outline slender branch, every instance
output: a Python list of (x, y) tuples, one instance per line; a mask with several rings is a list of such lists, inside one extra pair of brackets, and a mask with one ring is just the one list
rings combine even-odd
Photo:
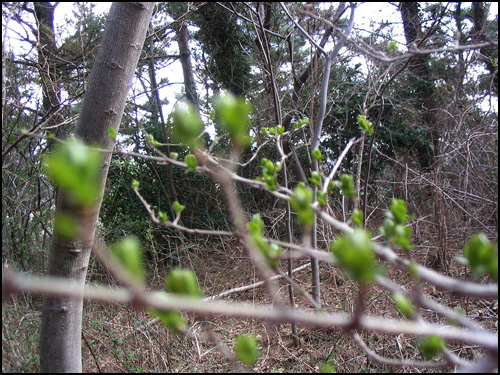
[(366, 354), (370, 360), (372, 360), (381, 364), (393, 366), (404, 367), (408, 366), (418, 368), (445, 368), (450, 366), (450, 364), (446, 362), (439, 362), (427, 361), (423, 362), (419, 361), (411, 361), (387, 358), (379, 355), (371, 349), (367, 345), (357, 332), (354, 332), (352, 336), (354, 340), (358, 345)]
[(283, 9), (289, 18), (293, 23), (299, 30), (323, 55), (327, 56), (327, 52), (315, 41), (314, 40), (295, 20), (291, 14), (289, 13), (288, 9), (284, 3), (280, 1), (280, 5)]
[[(149, 307), (162, 311), (180, 311), (192, 313), (198, 316), (231, 315), (240, 318), (259, 319), (273, 323), (287, 323), (294, 322), (322, 328), (335, 328), (343, 330), (352, 328), (352, 318), (345, 313), (305, 312), (294, 310), (263, 307), (258, 305), (241, 302), (204, 301), (190, 297), (167, 294), (163, 292), (146, 292), (139, 298), (127, 288), (119, 288), (89, 285), (82, 289), (80, 284), (68, 280), (64, 278), (20, 275), (4, 269), (2, 277), (2, 297), (7, 298), (11, 293), (22, 291), (39, 294), (45, 294), (55, 296), (76, 297), (109, 303)], [(421, 322), (416, 323), (411, 321), (368, 317), (364, 316), (359, 319), (359, 326), (355, 329), (365, 329), (372, 332), (387, 334), (407, 334), (423, 337), (433, 334), (437, 334), (446, 340), (455, 340), (461, 342), (478, 345), (495, 353), (498, 353), (498, 336), (490, 332), (460, 329), (455, 327), (445, 327), (441, 325)]]

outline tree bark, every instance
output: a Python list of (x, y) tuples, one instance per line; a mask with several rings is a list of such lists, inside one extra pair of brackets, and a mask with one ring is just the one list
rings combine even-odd
[(60, 105), (60, 93), (59, 82), (60, 74), (57, 70), (56, 65), (56, 61), (57, 49), (53, 24), (55, 6), (47, 2), (33, 2), (37, 25), (37, 30), (38, 68), (42, 82), (43, 88), (43, 110), (45, 115)]
[(178, 41), (180, 60), (182, 67), (186, 94), (186, 98), (198, 109), (198, 98), (196, 90), (190, 54), (188, 43), (188, 39), (189, 37), (187, 28), (187, 24), (182, 23), (177, 27), (175, 28), (177, 41)]
[[(483, 2), (474, 2), (472, 3), (474, 19), (474, 33), (473, 38), (475, 42), (482, 42), (486, 41), (486, 27), (489, 5)], [(495, 92), (498, 96), (498, 69), (495, 65), (495, 59), (498, 58), (498, 51), (496, 47), (484, 47), (480, 49), (482, 59), (484, 62), (492, 77), (492, 86)]]
[[(108, 128), (112, 127), (118, 131), (124, 109), (127, 94), (144, 42), (149, 22), (155, 3), (123, 3), (113, 3), (107, 21), (102, 40), (88, 84), (75, 135), (88, 144), (97, 144), (103, 149), (112, 150), (115, 141), (108, 137)], [(46, 296), (43, 303), (40, 350), (40, 366), (42, 372), (82, 372), (81, 349), (81, 332), (83, 299), (55, 297)], [(104, 153), (99, 183), (99, 192), (93, 205), (82, 209), (73, 205), (65, 192), (61, 191), (56, 202), (56, 213), (70, 213), (77, 221), (81, 229), (76, 237), (69, 242), (54, 234), (49, 260), (48, 275), (63, 277), (79, 283), (83, 289), (106, 179), (111, 157), (111, 153)]]
[[(430, 78), (430, 74), (428, 64), (428, 55), (414, 56), (409, 63), (409, 71), (418, 79), (415, 83), (416, 97), (421, 99), (421, 114), (422, 126), (426, 131), (433, 145), (433, 149), (428, 146), (419, 146), (417, 150), (421, 167), (425, 171), (430, 171), (435, 167), (436, 155), (438, 155), (439, 141), (439, 132), (436, 128), (436, 119), (434, 110), (436, 106), (434, 102), (434, 88)], [(421, 22), (419, 4), (416, 2), (402, 2), (400, 6), (406, 40), (409, 50), (414, 44), (421, 47), (423, 43), (422, 20)]]
[[(439, 250), (437, 256), (439, 266), (447, 272), (449, 260), (446, 237), (446, 214), (443, 194), (441, 188), (441, 177), (442, 163), (440, 155), (441, 151), (441, 146), (440, 137), (443, 129), (436, 127), (443, 121), (439, 121), (438, 113), (435, 109), (439, 108), (435, 100), (435, 89), (432, 80), (429, 68), (429, 55), (415, 56), (409, 63), (409, 70), (415, 76), (417, 80), (414, 84), (416, 96), (421, 99), (421, 108), (417, 109), (422, 113), (421, 118), (422, 126), (428, 133), (433, 145), (432, 149), (428, 146), (420, 146), (417, 150), (419, 154), (420, 164), (424, 172), (433, 172), (434, 186), (429, 187), (434, 203), (434, 221), (438, 231)], [(408, 48), (415, 44), (420, 47), (425, 43), (422, 28), (422, 22), (420, 16), (420, 10), (418, 2), (401, 2), (401, 9), (402, 20)]]

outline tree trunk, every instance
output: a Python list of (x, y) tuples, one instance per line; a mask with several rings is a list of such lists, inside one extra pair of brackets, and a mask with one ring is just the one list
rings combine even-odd
[[(474, 42), (482, 42), (486, 41), (486, 28), (489, 5), (484, 2), (474, 2), (472, 3), (474, 18), (474, 33), (473, 38)], [(492, 86), (495, 92), (498, 96), (498, 69), (494, 60), (498, 58), (498, 51), (496, 47), (490, 46), (492, 47), (484, 47), (480, 49), (481, 57), (490, 73), (492, 77)]]
[[(433, 97), (434, 91), (433, 84), (430, 79), (430, 74), (428, 64), (429, 57), (426, 54), (421, 56), (414, 56), (409, 63), (409, 69), (415, 78), (414, 87), (416, 91), (416, 96), (419, 100), (422, 126), (425, 130), (433, 145), (434, 149), (428, 146), (419, 146), (417, 150), (420, 164), (423, 170), (428, 172), (435, 168), (436, 156), (438, 154), (439, 142), (439, 132), (436, 128), (435, 105)], [(402, 2), (400, 6), (406, 40), (409, 50), (414, 44), (420, 47), (424, 46), (422, 27), (422, 22), (420, 18), (420, 11), (418, 2)]]
[(56, 64), (57, 49), (53, 24), (54, 12), (55, 6), (47, 2), (34, 2), (34, 8), (37, 24), (37, 31), (38, 67), (43, 87), (43, 108), (44, 116), (53, 110), (60, 106), (60, 91), (59, 84), (60, 73), (57, 71)]
[[(125, 3), (113, 3), (108, 18), (102, 40), (88, 84), (75, 135), (88, 144), (96, 144), (105, 149), (112, 150), (114, 143), (108, 136), (108, 128), (112, 127), (118, 131), (124, 109), (127, 94), (144, 42), (149, 21), (154, 7), (154, 3)], [(81, 334), (83, 299), (52, 297), (46, 296), (44, 300), (42, 315), (40, 362), (41, 372), (82, 372), (81, 349)], [(92, 246), (111, 155), (107, 152), (103, 157), (103, 164), (100, 176), (100, 190), (93, 205), (84, 209), (73, 206), (65, 192), (61, 190), (56, 205), (56, 214), (68, 212), (76, 219), (82, 229), (75, 239), (68, 242), (54, 234), (50, 255), (48, 271), (48, 275), (63, 277), (77, 282), (84, 287), (87, 268)]]
[[(417, 150), (419, 154), (420, 162), (423, 172), (434, 172), (434, 186), (429, 187), (434, 203), (434, 220), (435, 224), (438, 229), (438, 237), (439, 247), (437, 257), (438, 261), (438, 265), (446, 271), (448, 266), (449, 258), (446, 239), (446, 215), (443, 194), (441, 188), (441, 177), (442, 163), (440, 155), (441, 144), (440, 139), (442, 129), (436, 127), (443, 122), (439, 119), (437, 110), (438, 106), (433, 98), (435, 97), (435, 89), (432, 80), (429, 68), (429, 56), (423, 55), (413, 57), (409, 64), (409, 70), (415, 76), (416, 80), (414, 85), (416, 96), (421, 99), (419, 111), (422, 113), (421, 118), (422, 127), (427, 131), (433, 146), (432, 150), (429, 146), (420, 146)], [(420, 48), (425, 43), (422, 28), (419, 5), (417, 2), (402, 2), (400, 6), (404, 29), (408, 48), (415, 44)]]
[(191, 61), (190, 53), (188, 43), (188, 36), (187, 24), (182, 23), (177, 27), (175, 27), (177, 41), (178, 41), (180, 60), (182, 67), (186, 94), (186, 98), (198, 109), (198, 98), (195, 85), (193, 71)]

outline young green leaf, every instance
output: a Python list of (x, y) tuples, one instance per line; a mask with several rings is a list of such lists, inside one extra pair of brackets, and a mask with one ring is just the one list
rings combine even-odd
[(168, 217), (167, 213), (160, 211), (159, 211), (158, 215), (160, 219), (160, 223), (163, 224), (167, 223), (168, 219)]
[(313, 225), (315, 214), (311, 206), (313, 202), (313, 193), (311, 188), (307, 187), (304, 183), (299, 182), (293, 192), (293, 194), (290, 198), (290, 203), (293, 210), (297, 213), (299, 222), (302, 226), (309, 227)]
[(490, 242), (487, 238), (483, 233), (479, 233), (474, 235), (469, 239), (464, 247), (464, 254), (471, 268), (475, 268), (486, 264), (490, 261), (492, 253), (491, 250)]
[(196, 297), (200, 297), (202, 293), (199, 287), (195, 274), (191, 270), (185, 269), (176, 268), (170, 272), (165, 281), (167, 291), (172, 292), (170, 293)]
[(406, 317), (411, 319), (415, 316), (416, 312), (415, 308), (413, 305), (402, 293), (397, 292), (393, 294), (394, 301), (397, 307)]
[(174, 201), (172, 205), (172, 207), (177, 216), (179, 216), (181, 212), (185, 209), (185, 206), (180, 204), (178, 201)]
[(334, 367), (329, 363), (325, 363), (320, 366), (319, 373), (335, 373), (336, 371)]
[(306, 118), (299, 120), (293, 124), (293, 128), (296, 129), (301, 128), (302, 126), (310, 124), (310, 122), (309, 118)]
[(193, 105), (187, 101), (182, 105), (177, 105), (172, 115), (173, 121), (173, 138), (175, 142), (182, 143), (192, 148), (198, 148), (201, 146), (201, 142), (198, 136), (203, 132), (204, 126), (200, 118), (198, 113)]
[(153, 316), (159, 319), (162, 324), (164, 325), (174, 333), (179, 333), (186, 330), (187, 326), (186, 321), (180, 312), (174, 311), (168, 311), (166, 312), (153, 309), (148, 309), (148, 312)]
[(392, 42), (389, 42), (387, 46), (387, 50), (391, 53), (394, 53), (397, 47), (397, 43), (394, 41), (390, 41)]
[(361, 210), (355, 209), (351, 217), (351, 221), (355, 227), (362, 228), (363, 226), (363, 213)]
[(398, 199), (392, 199), (390, 210), (396, 223), (399, 224), (405, 224), (408, 220), (406, 203), (402, 200)]
[(147, 143), (152, 146), (155, 146), (156, 141), (155, 140), (153, 135), (152, 134), (148, 134), (147, 137)]
[(341, 179), (341, 181), (335, 181), (334, 184), (336, 187), (340, 188), (343, 195), (347, 198), (351, 198), (354, 196), (355, 190), (354, 184), (353, 177), (352, 175), (342, 174)]
[(311, 173), (311, 177), (309, 179), (310, 183), (311, 182), (320, 188), (321, 188), (321, 174), (318, 172), (314, 171)]
[(122, 239), (111, 247), (112, 252), (125, 269), (127, 269), (131, 275), (139, 281), (143, 282), (145, 275), (145, 270), (144, 265), (142, 259), (142, 251), (140, 242), (137, 237), (133, 236), (127, 236)]
[(216, 97), (214, 101), (214, 106), (216, 110), (216, 117), (222, 128), (228, 132), (236, 148), (240, 148), (246, 146), (249, 142), (248, 132), (249, 124), (249, 116), (252, 112), (252, 105), (243, 98), (237, 98), (231, 94), (226, 94), (224, 97), (220, 96)]
[(445, 346), (445, 342), (444, 339), (437, 335), (433, 334), (423, 338), (418, 339), (418, 346), (421, 353), (422, 357), (428, 360), (432, 359), (440, 353), (441, 353)]
[(196, 156), (192, 154), (189, 154), (185, 156), (184, 160), (188, 168), (185, 173), (190, 172), (194, 172), (196, 171), (196, 167), (198, 164), (198, 162)]
[(498, 281), (498, 243), (491, 243), (483, 233), (478, 233), (470, 238), (465, 245), (463, 251), (468, 264), (473, 272), (473, 277), (476, 278), (487, 272), (491, 276), (493, 280)]
[(108, 136), (109, 138), (114, 140), (116, 137), (116, 131), (113, 127), (109, 127), (108, 130)]
[(357, 116), (357, 119), (360, 130), (361, 129), (364, 131), (370, 136), (373, 134), (374, 130), (372, 123), (368, 121), (365, 117), (365, 116), (360, 114), (360, 115)]
[(318, 190), (317, 193), (317, 200), (323, 208), (324, 207), (326, 206), (327, 198), (327, 194), (324, 193), (320, 190)]
[(261, 179), (265, 184), (268, 189), (275, 190), (276, 188), (276, 181), (277, 173), (281, 168), (281, 163), (279, 163), (273, 164), (272, 161), (268, 160), (267, 158), (263, 158), (261, 161), (261, 166), (263, 170), (263, 174)]
[(261, 218), (259, 213), (255, 214), (254, 214), (251, 221), (247, 222), (246, 226), (250, 233), (250, 234), (255, 235), (260, 235), (262, 232), (263, 227), (264, 229), (264, 223), (262, 219)]
[(319, 162), (323, 159), (323, 156), (320, 150), (319, 149), (315, 149), (312, 151), (312, 155), (315, 160)]
[(73, 239), (77, 236), (80, 231), (80, 226), (77, 220), (72, 215), (62, 212), (60, 212), (55, 215), (54, 222), (54, 232), (61, 238), (68, 241)]
[(279, 264), (279, 257), (283, 250), (278, 245), (274, 244), (269, 244), (261, 234), (251, 234), (251, 238), (254, 244), (260, 251), (264, 256), (267, 261), (271, 267), (277, 267)]
[(380, 232), (383, 236), (386, 241), (388, 241), (391, 237), (394, 231), (395, 227), (394, 221), (389, 218), (386, 218), (383, 223), (383, 227), (382, 225), (379, 229)]
[(254, 363), (260, 354), (257, 348), (257, 342), (253, 336), (247, 335), (238, 335), (235, 340), (235, 351), (237, 358), (246, 364), (250, 366)]
[(394, 239), (393, 239), (395, 244), (400, 246), (402, 249), (406, 250), (410, 250), (415, 246), (410, 243), (411, 237), (411, 227), (409, 226), (405, 226), (401, 224), (397, 224), (394, 228)]
[(361, 229), (355, 229), (354, 231), (339, 237), (331, 244), (330, 249), (332, 252), (336, 263), (341, 266), (348, 275), (361, 284), (369, 284), (373, 281), (378, 271), (375, 265), (375, 254), (372, 247), (371, 238), (370, 234), (366, 231)]
[(132, 184), (132, 188), (134, 189), (138, 189), (140, 185), (139, 181), (138, 181), (134, 179), (133, 178)]
[(66, 142), (61, 144), (56, 147), (55, 152), (44, 157), (42, 162), (46, 173), (51, 177), (55, 184), (68, 193), (77, 205), (85, 206), (93, 204), (97, 198), (99, 187), (99, 176), (102, 164), (102, 156), (95, 148), (86, 146), (81, 140), (71, 137)]

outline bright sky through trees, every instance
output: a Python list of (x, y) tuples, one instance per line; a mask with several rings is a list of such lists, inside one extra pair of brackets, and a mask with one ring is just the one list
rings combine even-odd
[[(359, 4), (356, 10), (356, 16), (354, 30), (362, 32), (364, 30), (370, 32), (371, 23), (375, 22), (386, 21), (392, 24), (390, 27), (394, 29), (394, 39), (403, 49), (405, 44), (401, 23), (401, 18), (399, 13), (396, 8), (395, 3), (379, 2), (367, 2)], [(177, 60), (161, 71), (160, 77), (168, 77), (170, 82), (178, 82), (179, 84), (170, 85), (159, 90), (161, 99), (168, 98), (169, 104), (163, 107), (166, 113), (170, 113), (172, 109), (183, 89), (183, 81), (181, 63)], [(62, 2), (57, 5), (55, 12), (54, 25), (56, 30), (60, 32), (56, 37), (56, 42), (59, 46), (65, 38), (74, 32), (68, 28), (67, 19), (73, 17), (73, 3), (69, 2)], [(96, 14), (108, 13), (112, 2), (102, 2), (96, 3), (93, 9)], [(492, 2), (490, 9), (490, 18), (498, 14), (498, 3)], [(22, 43), (7, 45), (7, 50), (11, 48), (15, 50), (20, 49), (24, 50), (28, 47)], [(17, 26), (15, 22), (10, 22), (9, 27)], [(197, 48), (193, 41), (191, 41), (191, 48)], [(3, 33), (10, 31), (3, 28)], [(15, 30), (23, 35), (23, 31)], [(171, 53), (177, 53), (172, 49)]]

